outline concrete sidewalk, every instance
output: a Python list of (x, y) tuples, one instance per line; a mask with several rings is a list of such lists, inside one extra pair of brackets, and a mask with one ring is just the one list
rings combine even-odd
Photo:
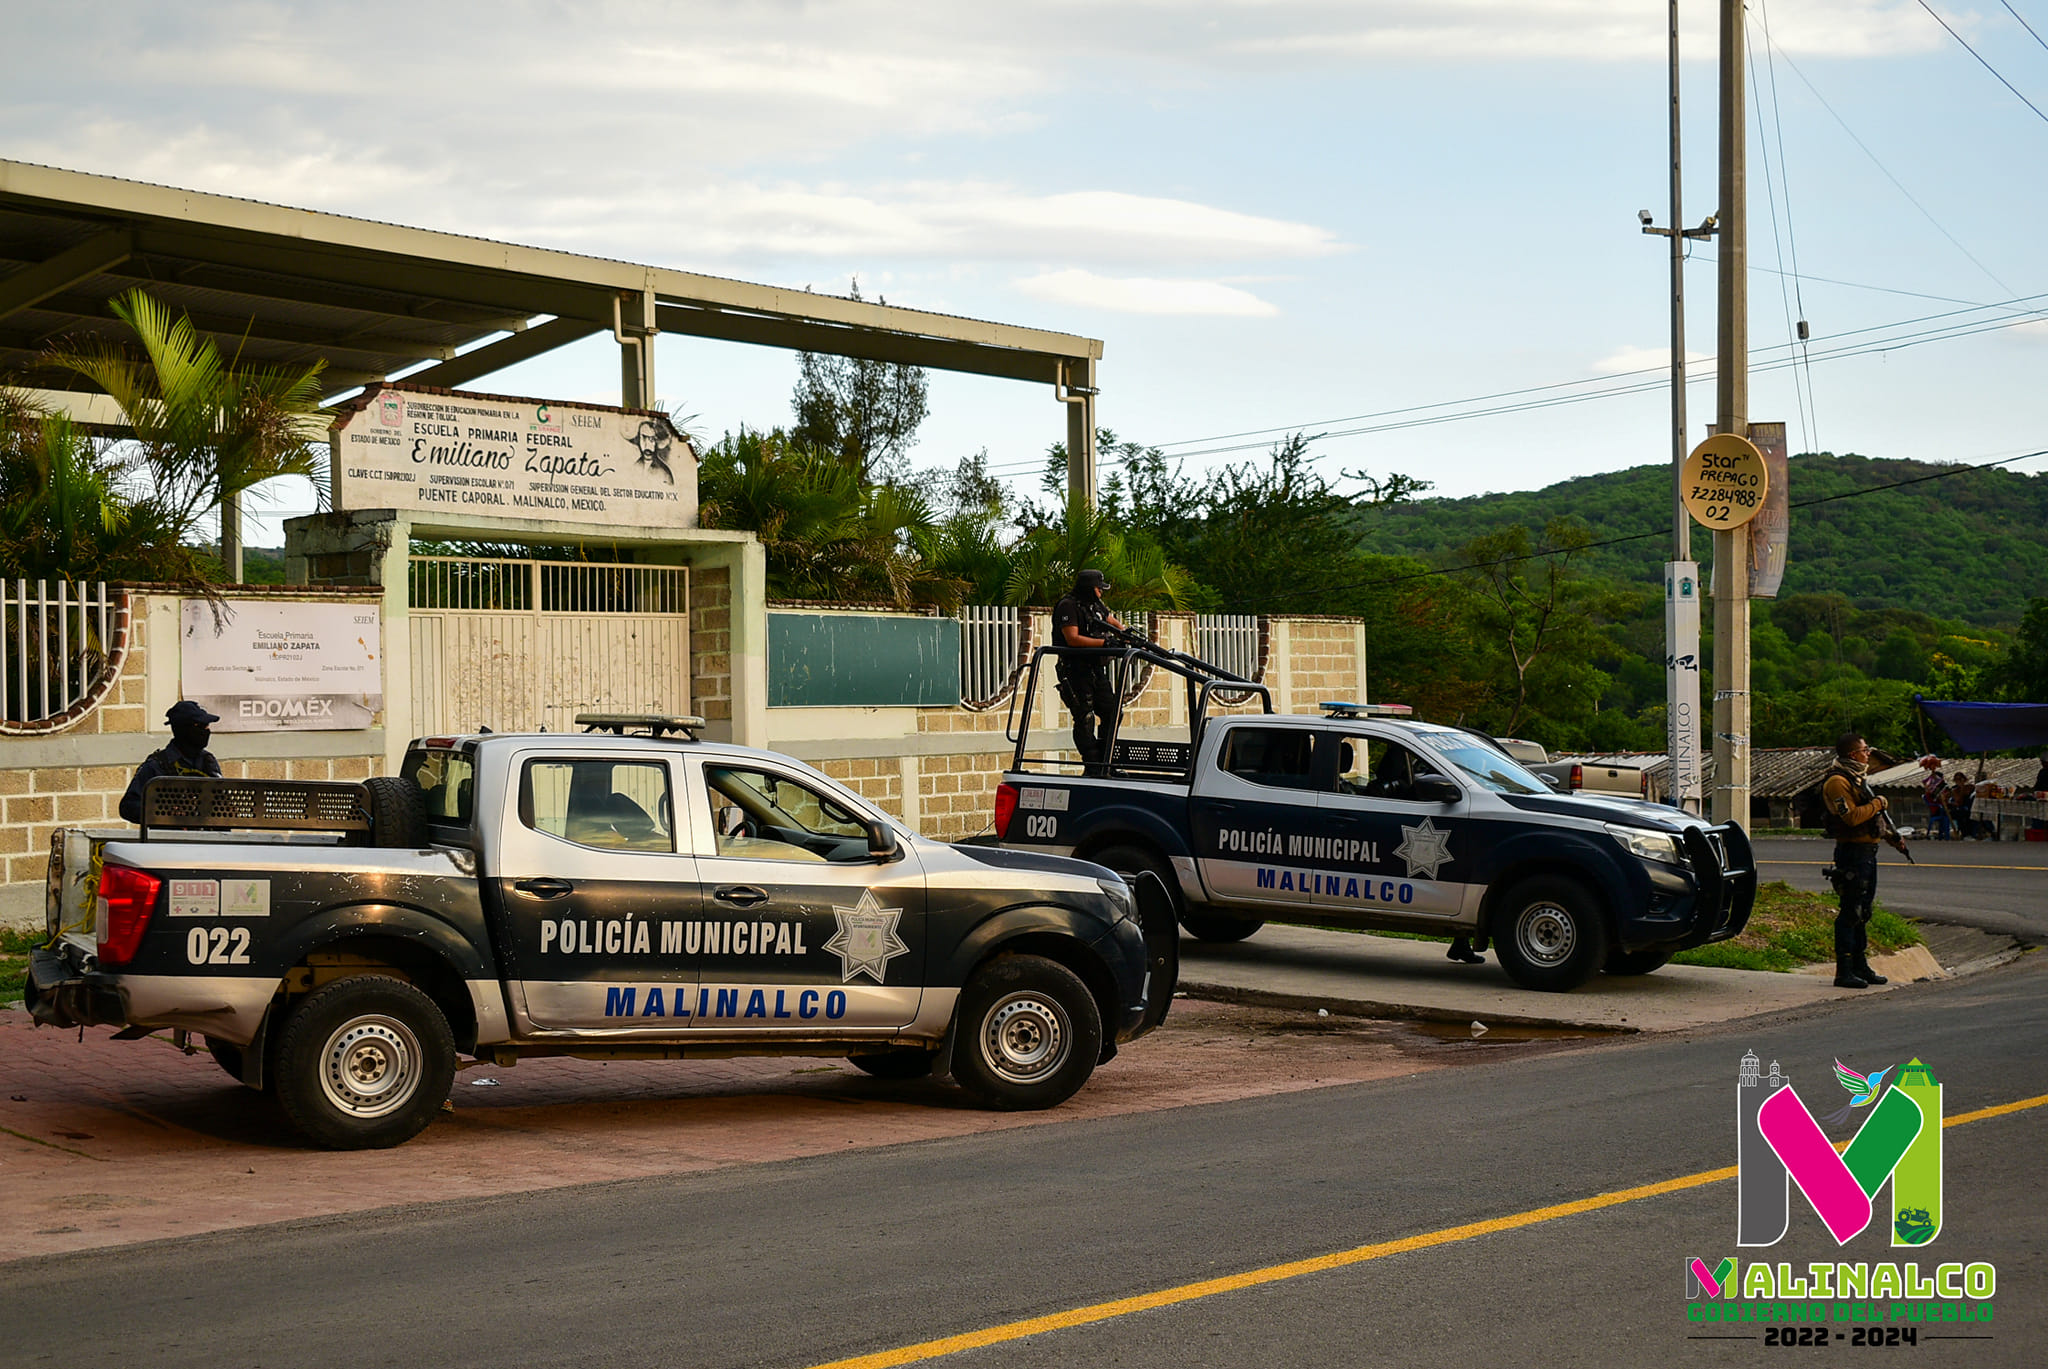
[(1893, 981), (1885, 987), (1861, 990), (1834, 989), (1829, 977), (1669, 965), (1644, 977), (1601, 975), (1569, 994), (1522, 990), (1510, 981), (1491, 952), (1483, 966), (1447, 961), (1445, 943), (1272, 925), (1243, 942), (1220, 944), (1182, 940), (1181, 988), (1189, 997), (1308, 1009), (1352, 1016), (1620, 1032), (1675, 1031), (1847, 997), (1895, 991), (1914, 980), (1946, 975), (1924, 946), (1872, 962)]

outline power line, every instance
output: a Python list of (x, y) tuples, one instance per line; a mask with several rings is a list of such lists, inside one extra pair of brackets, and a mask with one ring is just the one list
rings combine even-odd
[[(1791, 219), (1788, 169), (1785, 165), (1782, 138), (1782, 129), (1773, 76), (1771, 111), (1772, 122), (1777, 129), (1778, 164), (1775, 188), (1773, 182), (1770, 140), (1760, 136), (1764, 121), (1763, 84), (1756, 77), (1756, 43), (1752, 41), (1745, 45), (1751, 95), (1760, 132), (1759, 146), (1763, 156), (1766, 188), (1773, 242), (1780, 266), (1784, 264)], [(1801, 389), (1799, 369), (1795, 368), (1793, 389), (1799, 421), (1802, 448), (1809, 451), (1817, 449), (1809, 416), (1808, 395)], [(1800, 340), (1794, 325), (1787, 273), (1779, 269), (1777, 276), (1788, 346), (1798, 347)], [(1778, 215), (1778, 201), (1781, 194), (1785, 200), (1785, 229), (1781, 232)], [(1764, 48), (1768, 65), (1768, 28), (1766, 19)], [(1805, 369), (1810, 379), (1810, 364)]]
[(1918, 0), (1922, 8), (1932, 17), (1987, 71), (2043, 121), (2048, 123), (2048, 114), (2044, 112), (2015, 87), (1980, 54), (1924, 0)]
[[(1544, 549), (1464, 566), (1446, 567), (1372, 580), (1335, 583), (1309, 590), (1275, 596), (1282, 601), (1307, 596), (1318, 596), (1345, 590), (1367, 589), (1459, 574), (1563, 554), (1573, 554), (1670, 535), (1668, 526), (1651, 531), (1620, 535), (1567, 548)], [(1789, 508), (1795, 509), (1875, 494), (2048, 455), (2048, 448), (1986, 462), (1948, 467), (1929, 474), (1790, 503)]]
[[(1808, 339), (1789, 184), (1789, 166), (1782, 137), (1782, 108), (1776, 81), (1776, 65), (1772, 52), (1767, 4), (1759, 0), (1760, 17), (1765, 38), (1766, 69), (1769, 77), (1774, 132), (1778, 150), (1779, 181), (1785, 204), (1785, 231), (1792, 267), (1791, 280), (1798, 321), (1796, 330), (1788, 319), (1788, 330), (1802, 353), (1805, 394), (1803, 418), (1810, 418), (1812, 426), (1805, 443), (1807, 451), (1821, 448), (1816, 401), (1813, 390), (1811, 359), (1807, 349)], [(1799, 389), (1795, 372), (1795, 398)]]
[(2044, 49), (2048, 49), (2048, 40), (2044, 40), (2007, 0), (2001, 0), (2001, 4)]

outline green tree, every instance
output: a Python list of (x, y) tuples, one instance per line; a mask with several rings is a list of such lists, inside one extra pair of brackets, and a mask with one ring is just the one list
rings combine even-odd
[[(864, 483), (882, 476), (900, 476), (902, 460), (927, 413), (927, 381), (923, 369), (912, 365), (801, 351), (798, 355), (800, 377), (791, 402), (796, 421), (788, 436), (794, 443), (836, 454), (850, 464)], [(862, 299), (857, 279), (852, 284), (851, 299)]]
[(307, 477), (319, 497), (325, 497), (325, 417), (319, 408), (322, 361), (303, 367), (239, 367), (184, 318), (138, 288), (110, 302), (111, 309), (133, 334), (142, 355), (106, 341), (55, 350), (49, 360), (90, 380), (114, 401), (134, 436), (115, 447), (125, 473), (145, 485), (165, 531), (177, 544), (191, 543), (204, 519), (218, 512), (222, 566), (232, 581), (241, 574), (239, 513), (241, 497), (264, 482), (286, 476)]
[(2002, 700), (2014, 702), (2048, 702), (2048, 597), (2038, 597), (2030, 600), (2019, 627), (2001, 658), (1985, 672), (1985, 682)]

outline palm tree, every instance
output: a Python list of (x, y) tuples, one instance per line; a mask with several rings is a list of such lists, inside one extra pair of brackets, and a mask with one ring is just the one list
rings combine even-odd
[(1005, 595), (1011, 604), (1051, 604), (1068, 590), (1080, 569), (1101, 569), (1113, 587), (1108, 599), (1113, 608), (1187, 608), (1190, 588), (1188, 573), (1168, 561), (1161, 547), (1139, 532), (1122, 528), (1111, 513), (1089, 508), (1084, 500), (1070, 497), (1059, 524), (1032, 529), (1017, 548)]
[(230, 580), (241, 580), (240, 500), (253, 487), (284, 475), (308, 477), (323, 502), (327, 491), (323, 451), (326, 420), (319, 407), (322, 360), (303, 367), (240, 367), (223, 358), (217, 346), (184, 318), (138, 288), (109, 302), (114, 313), (133, 332), (143, 357), (104, 342), (56, 350), (50, 360), (92, 381), (116, 402), (133, 433), (126, 466), (147, 484), (152, 499), (178, 542), (189, 541), (204, 518), (218, 510), (222, 563)]

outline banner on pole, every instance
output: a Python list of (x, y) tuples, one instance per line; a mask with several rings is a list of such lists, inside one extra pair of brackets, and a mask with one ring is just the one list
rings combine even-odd
[(1763, 505), (1749, 526), (1749, 593), (1752, 598), (1776, 598), (1782, 581), (1789, 547), (1789, 511), (1787, 425), (1783, 422), (1749, 423), (1747, 435), (1764, 459), (1768, 480)]

